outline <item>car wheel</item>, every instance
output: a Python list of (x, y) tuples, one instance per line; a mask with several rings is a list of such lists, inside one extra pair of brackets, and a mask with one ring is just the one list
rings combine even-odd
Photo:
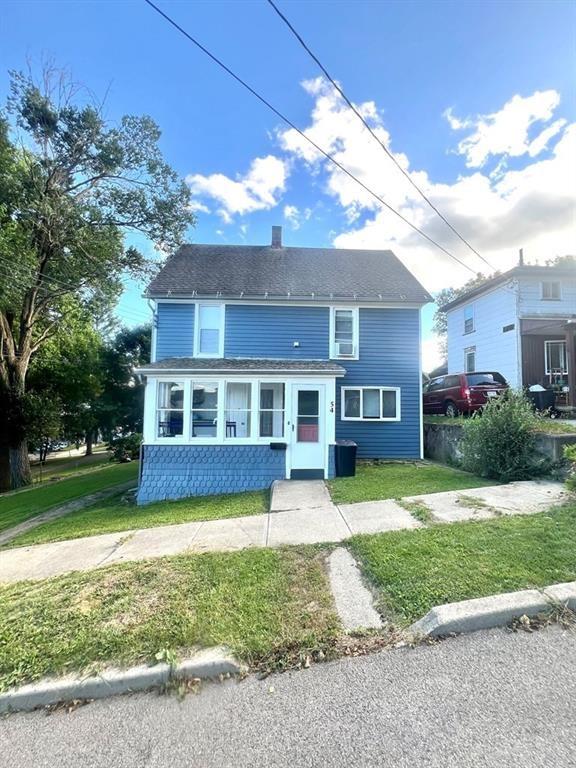
[(447, 401), (444, 408), (444, 412), (447, 417), (452, 418), (458, 417), (459, 413), (458, 409), (453, 401)]

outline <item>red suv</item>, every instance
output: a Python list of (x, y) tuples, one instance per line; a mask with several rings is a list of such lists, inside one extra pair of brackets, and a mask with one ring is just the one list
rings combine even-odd
[(502, 375), (496, 372), (473, 372), (447, 375), (433, 378), (423, 388), (423, 412), (429, 414), (443, 414), (454, 417), (461, 413), (468, 413), (481, 409), (491, 398), (499, 396), (509, 386)]

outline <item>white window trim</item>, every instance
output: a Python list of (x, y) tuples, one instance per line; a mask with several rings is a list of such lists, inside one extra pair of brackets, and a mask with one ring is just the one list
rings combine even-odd
[[(195, 304), (194, 329), (194, 357), (199, 358), (218, 358), (222, 359), (224, 355), (225, 312), (225, 305), (223, 302), (205, 301), (197, 301)], [(216, 353), (210, 354), (200, 352), (200, 306), (207, 306), (218, 307), (220, 311), (219, 340), (219, 348)]]
[[(401, 387), (376, 386), (343, 386), (341, 389), (341, 421), (352, 421), (373, 422), (377, 423), (384, 422), (397, 422), (401, 421)], [(396, 417), (364, 418), (362, 415), (358, 417), (350, 417), (345, 415), (345, 391), (361, 391), (361, 413), (363, 413), (363, 393), (365, 389), (372, 390), (379, 390), (380, 394), (380, 411), (381, 409), (381, 395), (383, 391), (392, 391), (396, 393)]]
[[(359, 307), (355, 306), (338, 305), (330, 306), (329, 339), (330, 359), (339, 360), (359, 360)], [(336, 354), (335, 337), (335, 314), (336, 310), (347, 310), (352, 311), (353, 325), (353, 343), (355, 355), (351, 356), (341, 356)]]
[[(475, 317), (475, 304), (468, 304), (463, 309), (463, 335), (469, 335), (475, 332), (476, 328)], [(471, 312), (472, 326), (471, 330), (466, 331), (466, 324), (467, 320), (466, 315), (466, 309), (470, 308)]]
[[(540, 284), (540, 297), (542, 301), (562, 301), (562, 282), (559, 280), (542, 280)], [(544, 284), (557, 284), (559, 289), (559, 293), (558, 298), (548, 297), (544, 296)]]
[[(464, 373), (473, 373), (476, 368), (476, 347), (464, 348)], [(474, 354), (474, 369), (471, 371), (468, 370), (467, 359), (470, 354)]]
[(563, 344), (565, 349), (564, 356), (565, 365), (565, 369), (560, 372), (563, 376), (568, 374), (568, 358), (566, 341), (561, 339), (557, 339), (555, 340), (545, 340), (545, 375), (552, 375), (552, 371), (549, 365), (549, 345), (554, 344)]

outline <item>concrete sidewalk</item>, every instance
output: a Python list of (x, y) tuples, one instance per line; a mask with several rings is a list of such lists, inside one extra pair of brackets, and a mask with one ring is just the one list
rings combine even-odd
[[(274, 485), (271, 507), (284, 510), (261, 515), (181, 524), (134, 530), (0, 551), (0, 583), (46, 578), (77, 570), (88, 570), (113, 563), (135, 561), (185, 552), (232, 551), (250, 547), (275, 547), (285, 545), (343, 541), (355, 534), (417, 528), (422, 526), (400, 503), (388, 500), (338, 506), (332, 503), (322, 481), (282, 481)], [(502, 514), (527, 514), (543, 511), (566, 499), (567, 495), (561, 483), (543, 482), (521, 482), (508, 485), (418, 496), (409, 499), (427, 505), (435, 522), (484, 518)]]

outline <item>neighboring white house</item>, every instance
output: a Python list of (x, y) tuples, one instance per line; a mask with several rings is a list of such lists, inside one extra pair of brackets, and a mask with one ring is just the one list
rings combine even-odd
[(576, 265), (550, 266), (521, 265), (488, 280), (481, 286), (469, 291), (443, 307), (447, 314), (448, 350), (448, 372), (499, 371), (513, 388), (538, 384), (552, 386), (562, 393), (567, 405), (576, 406)]

